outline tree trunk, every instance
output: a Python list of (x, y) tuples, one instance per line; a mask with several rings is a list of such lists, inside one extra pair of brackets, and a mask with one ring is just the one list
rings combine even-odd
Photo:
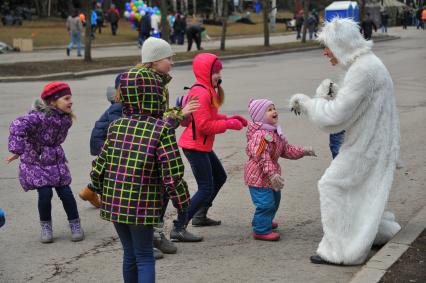
[(168, 42), (169, 42), (170, 34), (170, 28), (169, 23), (167, 18), (168, 12), (168, 1), (166, 0), (162, 0), (160, 1), (161, 21), (161, 38)]
[(84, 10), (86, 25), (85, 32), (84, 59), (85, 62), (90, 62), (92, 61), (91, 52), (91, 30), (92, 26), (91, 19), (91, 0), (85, 0), (84, 3)]
[(172, 0), (172, 2), (173, 12), (177, 12), (177, 0)]
[(270, 30), (271, 32), (275, 32), (276, 26), (276, 21), (277, 9), (277, 5), (276, 0), (272, 0), (271, 14), (270, 21)]
[(196, 17), (197, 9), (196, 5), (197, 7), (197, 1), (196, 0), (192, 0), (193, 4), (192, 2), (193, 6), (193, 14), (194, 20)]
[(223, 16), (223, 12), (224, 10), (223, 6), (224, 2), (223, 4), (224, 1), (222, 0), (218, 0), (218, 4), (217, 2), (218, 7), (217, 8), (218, 12), (218, 16), (221, 17)]
[(223, 13), (222, 22), (222, 28), (221, 37), (220, 50), (225, 51), (225, 44), (227, 27), (228, 13), (228, 0), (222, 0), (223, 4), (223, 9), (224, 9)]
[(264, 46), (268, 47), (269, 45), (270, 47), (270, 42), (269, 25), (268, 21), (269, 15), (269, 0), (262, 0), (263, 7), (262, 8), (263, 15), (264, 29)]
[(217, 17), (217, 0), (212, 0), (212, 4), (213, 10), (212, 8), (213, 16), (214, 21)]
[(304, 18), (303, 27), (302, 38), (301, 42), (304, 43), (306, 43), (307, 25), (307, 23), (309, 12), (309, 10), (310, 0), (304, 0)]

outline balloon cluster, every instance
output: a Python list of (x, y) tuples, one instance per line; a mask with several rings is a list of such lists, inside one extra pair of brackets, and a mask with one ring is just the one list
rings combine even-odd
[(154, 8), (148, 6), (144, 2), (144, 1), (131, 0), (131, 1), (125, 4), (125, 8), (124, 17), (131, 23), (131, 27), (132, 29), (136, 28), (137, 22), (139, 22), (144, 15), (148, 13), (151, 15), (155, 14), (160, 15), (161, 15), (159, 8), (157, 6), (153, 7)]

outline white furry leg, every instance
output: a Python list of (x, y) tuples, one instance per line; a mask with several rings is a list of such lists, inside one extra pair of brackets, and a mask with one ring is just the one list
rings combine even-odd
[(374, 245), (383, 245), (387, 243), (401, 228), (401, 226), (396, 222), (395, 221), (395, 217), (393, 213), (389, 211), (385, 211), (383, 214), (380, 225), (379, 226), (378, 232), (374, 241)]

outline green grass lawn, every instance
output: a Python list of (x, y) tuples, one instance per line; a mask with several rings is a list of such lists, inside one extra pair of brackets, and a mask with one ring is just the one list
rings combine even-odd
[[(0, 28), (0, 40), (11, 45), (14, 38), (32, 38), (34, 47), (55, 46), (63, 46), (68, 44), (70, 39), (65, 26), (65, 19), (53, 18), (32, 21), (31, 22), (25, 21), (22, 26), (8, 26)], [(137, 41), (137, 31), (131, 29), (130, 24), (124, 20), (119, 21), (119, 28), (117, 36), (112, 36), (110, 26), (106, 25), (102, 30), (102, 34), (96, 33), (96, 37), (92, 44), (101, 44), (127, 42)], [(236, 23), (232, 23), (228, 24), (227, 35), (231, 36), (240, 35), (251, 35), (263, 33), (263, 23), (261, 15), (252, 14), (251, 19), (257, 24), (251, 25)], [(218, 37), (221, 33), (221, 26), (206, 25), (207, 33), (212, 37)], [(285, 31), (285, 25), (281, 23), (276, 25), (276, 32), (281, 33)], [(288, 17), (291, 15), (287, 12), (280, 12), (277, 17)], [(189, 23), (192, 19), (188, 19)]]

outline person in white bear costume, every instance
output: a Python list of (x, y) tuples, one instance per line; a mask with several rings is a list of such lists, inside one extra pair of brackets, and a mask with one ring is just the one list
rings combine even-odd
[(345, 72), (343, 80), (339, 86), (328, 79), (324, 80), (317, 89), (314, 98), (301, 94), (294, 94), (290, 100), (290, 108), (297, 114), (305, 113), (314, 124), (327, 133), (336, 133), (345, 130), (344, 140), (339, 153), (326, 170), (318, 183), (320, 198), (321, 217), (324, 234), (315, 255), (311, 257), (311, 262), (321, 264), (355, 265), (364, 263), (373, 244), (382, 246), (393, 237), (401, 228), (393, 214), (385, 209), (392, 183), (399, 154), (400, 140), (399, 119), (396, 107), (392, 80), (388, 71), (379, 58), (371, 50), (373, 42), (364, 39), (360, 33), (359, 26), (351, 19), (336, 18), (325, 24), (319, 36), (319, 40), (324, 46), (324, 55), (328, 57), (332, 65), (341, 65)]

